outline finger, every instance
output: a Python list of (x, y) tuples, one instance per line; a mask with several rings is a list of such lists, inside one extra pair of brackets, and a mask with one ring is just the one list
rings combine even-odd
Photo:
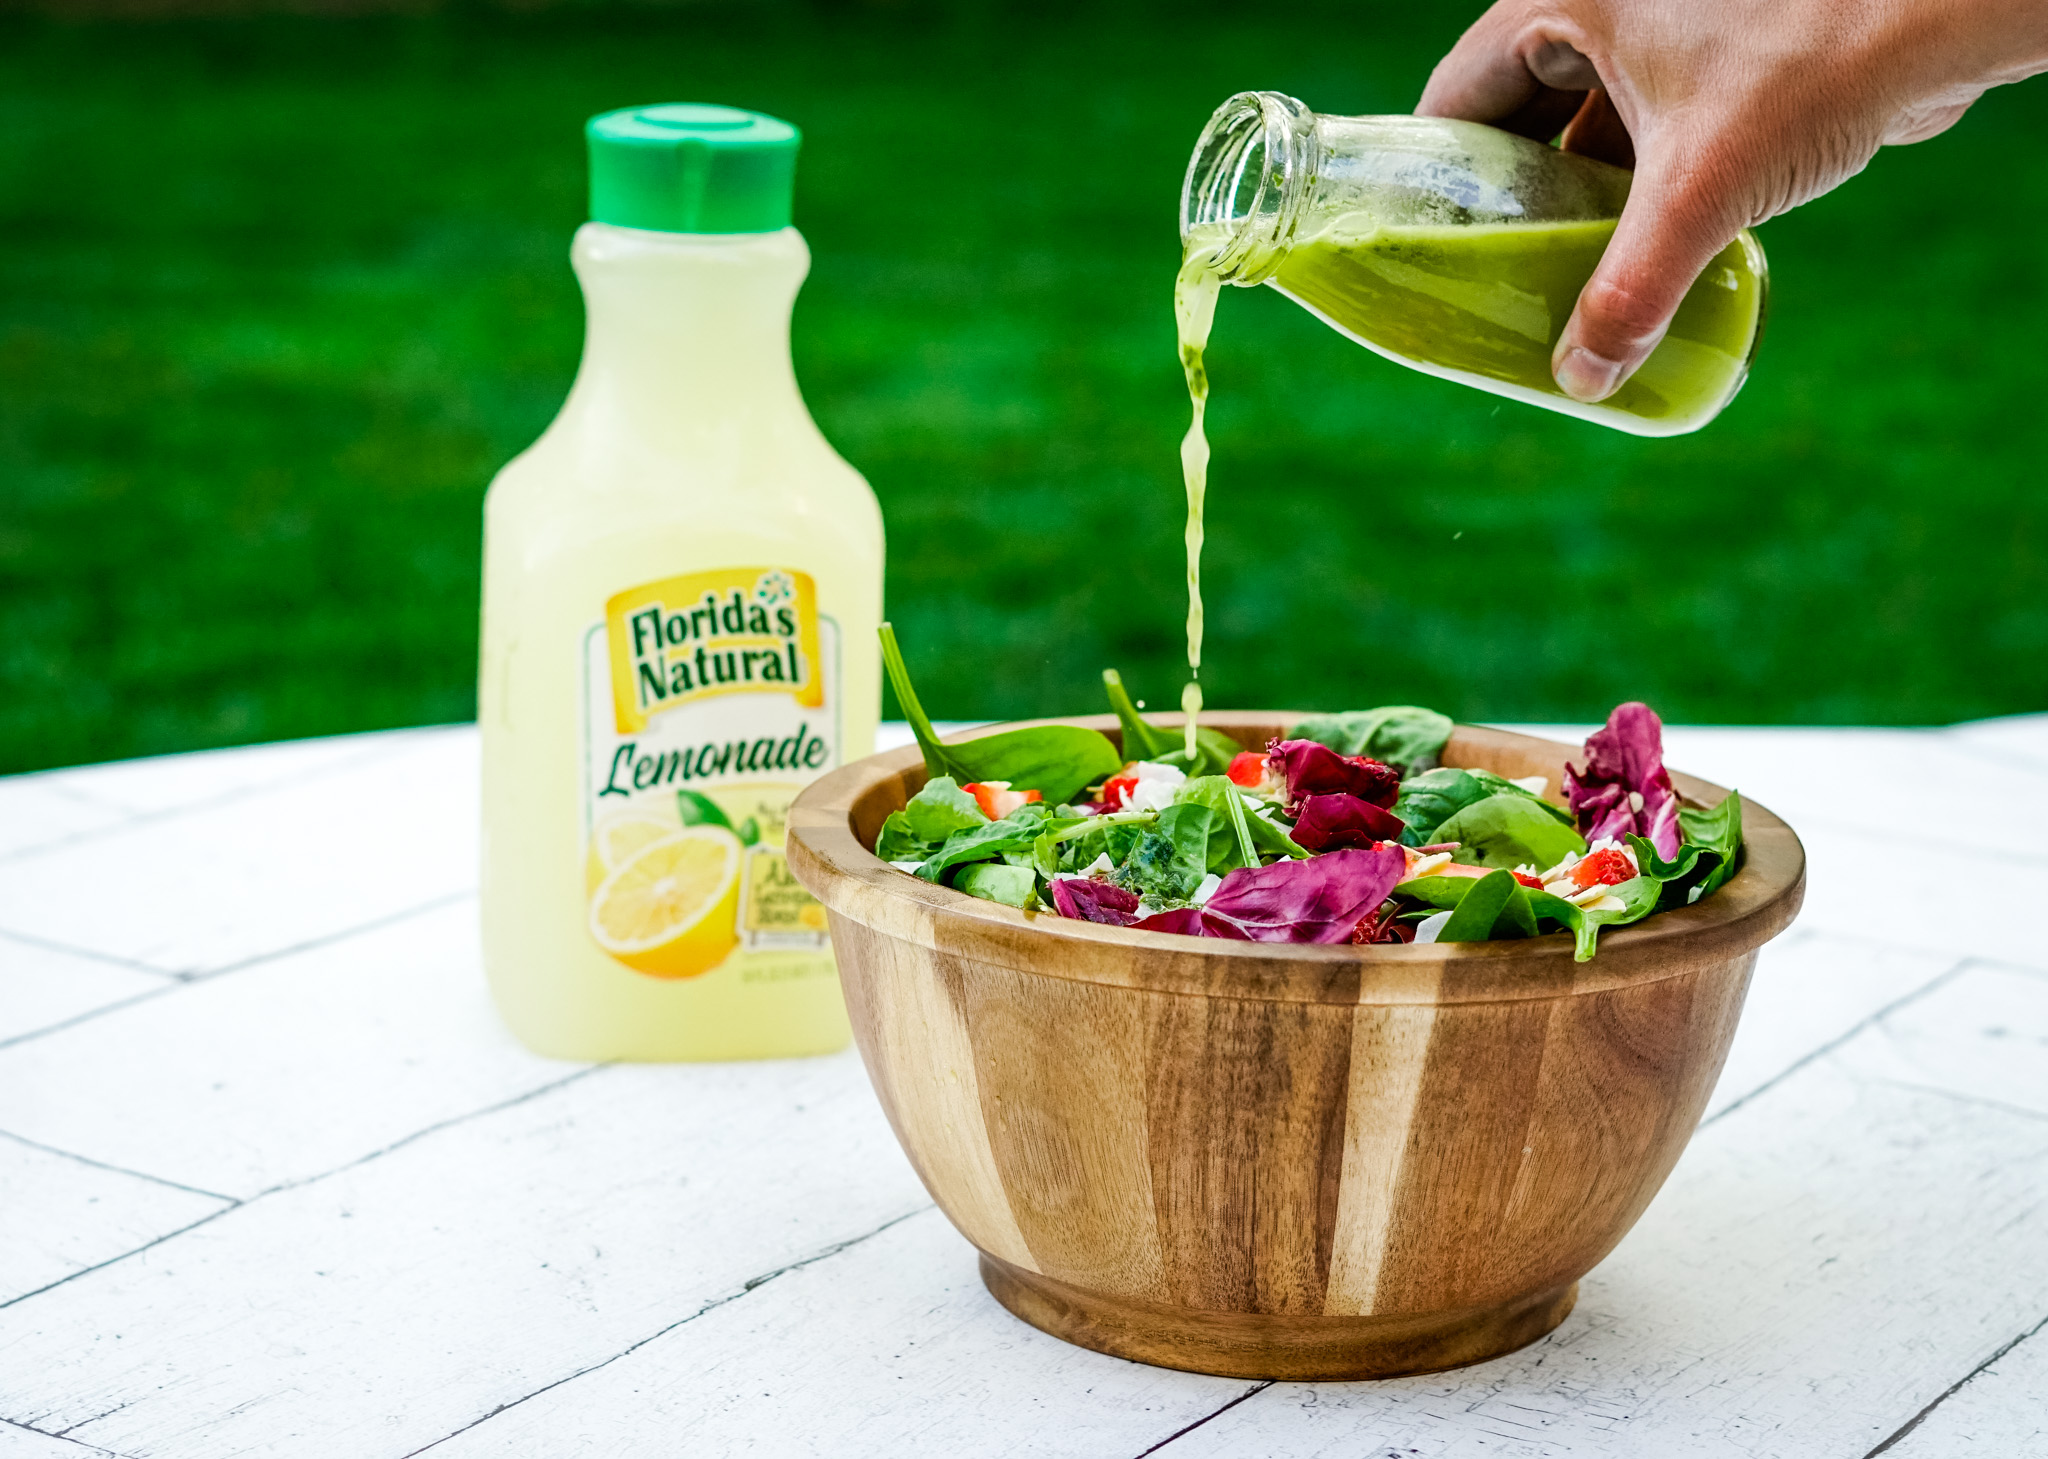
[(1661, 342), (1681, 301), (1708, 262), (1736, 235), (1744, 221), (1733, 189), (1722, 185), (1697, 166), (1674, 168), (1650, 158), (1640, 171), (1610, 244), (1583, 291), (1553, 354), (1553, 375), (1567, 396), (1590, 403), (1610, 397)]
[(1418, 115), (1451, 117), (1484, 122), (1519, 135), (1546, 142), (1556, 138), (1583, 105), (1587, 91), (1601, 83), (1587, 56), (1566, 42), (1529, 36), (1519, 17), (1505, 4), (1497, 6), (1473, 26), (1436, 68), (1416, 109)]
[(1561, 142), (1563, 150), (1596, 158), (1630, 170), (1635, 167), (1635, 150), (1626, 126), (1607, 91), (1603, 88), (1589, 91), (1575, 114), (1563, 128)]
[(1503, 0), (1482, 15), (1434, 68), (1416, 108), (1416, 115), (1448, 117), (1492, 123), (1515, 114), (1537, 98), (1542, 86), (1523, 59), (1519, 45), (1521, 27), (1515, 0)]

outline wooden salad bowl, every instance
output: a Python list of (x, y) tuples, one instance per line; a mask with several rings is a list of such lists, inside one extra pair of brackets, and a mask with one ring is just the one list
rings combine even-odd
[[(1247, 1378), (1350, 1379), (1432, 1371), (1482, 1361), (1531, 1343), (1567, 1317), (1580, 1279), (1626, 1235), (1674, 1167), (1710, 1095), (1734, 1033), (1758, 948), (1792, 921), (1803, 897), (1805, 854), (1790, 827), (1754, 802), (1745, 802), (1746, 861), (1738, 875), (1704, 902), (1602, 934), (1596, 958), (1577, 964), (1569, 934), (1490, 944), (1269, 946), (1131, 930), (1017, 910), (908, 877), (870, 854), (879, 827), (927, 778), (918, 750), (912, 747), (855, 762), (812, 783), (791, 808), (788, 864), (825, 906), (858, 1045), (895, 1133), (934, 1200), (979, 1253), (990, 1292), (1023, 1321), (1082, 1346), (1162, 1366)], [(1548, 779), (1554, 797), (1571, 746), (1500, 731), (1460, 726), (1442, 756), (1447, 764)], [(1207, 719), (1247, 745), (1260, 746), (1300, 716), (1249, 712)], [(1685, 799), (1711, 806), (1724, 790), (1674, 773)], [(1109, 716), (1074, 721), (1117, 733)]]

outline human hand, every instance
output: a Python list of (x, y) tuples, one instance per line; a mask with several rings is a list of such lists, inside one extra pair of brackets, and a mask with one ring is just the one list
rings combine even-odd
[(1588, 403), (1609, 397), (1660, 343), (1678, 305), (1707, 262), (1741, 231), (1833, 189), (1863, 168), (1881, 145), (1918, 142), (1949, 128), (1986, 89), (2048, 70), (2048, 0), (1498, 0), (1465, 34), (1433, 72), (1416, 113), (1486, 122), (1546, 141), (1562, 132), (1565, 148), (1636, 168), (1634, 184), (1612, 241), (1580, 297), (1553, 355), (1553, 374), (1566, 394)]

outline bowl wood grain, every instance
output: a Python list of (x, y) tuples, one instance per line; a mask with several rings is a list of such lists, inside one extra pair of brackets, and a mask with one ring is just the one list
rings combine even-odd
[[(1427, 1371), (1484, 1360), (1540, 1338), (1568, 1314), (1578, 1282), (1628, 1231), (1670, 1172), (1698, 1120), (1732, 1039), (1757, 949), (1793, 920), (1804, 888), (1804, 851), (1783, 821), (1746, 800), (1744, 868), (1713, 898), (1604, 935), (1596, 959), (1580, 965), (1564, 934), (1514, 942), (1376, 947), (1255, 945), (1099, 926), (987, 902), (901, 874), (868, 851), (882, 821), (925, 781), (915, 748), (870, 757), (819, 779), (792, 806), (787, 846), (791, 869), (825, 905), (858, 1044), (892, 1127), (935, 1201), (978, 1250), (989, 1290), (1023, 1320), (1078, 1344), (1163, 1366), (1258, 1378), (1361, 1378)], [(1462, 726), (1445, 749), (1444, 763), (1547, 778), (1554, 799), (1571, 746)], [(1295, 715), (1247, 713), (1205, 719), (1251, 746), (1282, 733)], [(1711, 806), (1725, 791), (1675, 773), (1684, 797)], [(1079, 721), (1116, 734), (1110, 717)]]

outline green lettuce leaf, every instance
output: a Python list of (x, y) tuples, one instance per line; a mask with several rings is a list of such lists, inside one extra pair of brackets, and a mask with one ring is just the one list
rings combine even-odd
[(1541, 870), (1554, 866), (1568, 854), (1584, 854), (1588, 845), (1570, 825), (1559, 821), (1548, 804), (1516, 789), (1492, 794), (1459, 810), (1436, 828), (1431, 841), (1461, 843), (1456, 859), (1467, 864), (1508, 869), (1527, 863)]
[[(1508, 922), (1512, 931), (1520, 931), (1520, 922), (1526, 919), (1526, 904), (1523, 905), (1524, 919), (1507, 916), (1507, 907), (1516, 900), (1515, 892), (1525, 891), (1507, 870), (1497, 870), (1480, 879), (1466, 878), (1468, 889), (1457, 901), (1449, 919), (1438, 933), (1438, 942), (1470, 942), (1494, 940), (1498, 923)], [(1534, 931), (1533, 919), (1528, 919), (1530, 934)]]
[(1039, 905), (1036, 893), (1037, 877), (1030, 868), (995, 862), (974, 863), (961, 868), (953, 882), (956, 889), (974, 896), (1029, 910)]
[(919, 866), (915, 875), (938, 884), (947, 881), (946, 873), (958, 865), (1000, 858), (1007, 851), (1031, 851), (1040, 836), (1057, 832), (1081, 821), (1060, 822), (1041, 802), (1024, 805), (1003, 820), (989, 821), (954, 833)]
[(1521, 795), (1542, 807), (1561, 824), (1572, 825), (1570, 813), (1515, 782), (1485, 770), (1441, 767), (1404, 779), (1393, 813), (1404, 821), (1403, 845), (1421, 846), (1452, 838), (1438, 836), (1438, 827), (1462, 809), (1497, 794)]
[(1053, 725), (1009, 731), (953, 745), (940, 743), (917, 697), (891, 625), (879, 626), (885, 669), (933, 778), (948, 776), (963, 784), (1001, 780), (1017, 791), (1037, 789), (1049, 804), (1069, 801), (1086, 788), (1115, 774), (1124, 763), (1114, 744), (1099, 732), (1079, 726)]
[(1718, 862), (1701, 883), (1698, 898), (1712, 894), (1739, 870), (1743, 837), (1741, 800), (1738, 792), (1732, 791), (1716, 806), (1702, 811), (1680, 805), (1678, 817), (1684, 841), (1689, 846), (1695, 845), (1718, 858)]
[[(1157, 905), (1184, 902), (1205, 875), (1207, 823), (1212, 814), (1204, 807), (1173, 807), (1161, 813), (1157, 827), (1146, 831), (1111, 877), (1112, 882)], [(1190, 814), (1174, 815), (1182, 810)]]
[(1341, 754), (1370, 756), (1399, 769), (1405, 777), (1436, 766), (1454, 727), (1453, 721), (1436, 711), (1413, 706), (1385, 706), (1373, 709), (1306, 717), (1292, 728), (1293, 737), (1317, 741)]
[(972, 797), (967, 795), (949, 775), (930, 779), (903, 808), (887, 817), (876, 840), (875, 855), (889, 861), (923, 860), (952, 834), (990, 823)]
[(1044, 835), (1038, 865), (1047, 878), (1061, 872), (1076, 873), (1092, 865), (1105, 854), (1113, 866), (1122, 864), (1145, 830), (1156, 818), (1151, 817), (1129, 820), (1098, 817), (1078, 824), (1074, 829)]
[[(1548, 893), (1522, 886), (1502, 869), (1482, 878), (1458, 877), (1426, 877), (1396, 885), (1392, 894), (1440, 909), (1456, 909), (1438, 937), (1439, 941), (1501, 940), (1531, 936), (1547, 930), (1561, 929), (1575, 936), (1575, 961), (1588, 961), (1595, 955), (1599, 930), (1604, 927), (1630, 924), (1658, 910), (1662, 885), (1653, 878), (1643, 875), (1605, 890), (1625, 903), (1620, 909), (1589, 911)], [(1476, 889), (1488, 888), (1483, 900), (1472, 901)]]
[[(1235, 869), (1255, 867), (1276, 856), (1304, 860), (1310, 853), (1289, 838), (1286, 828), (1253, 811), (1236, 785), (1220, 774), (1191, 779), (1179, 789), (1175, 809), (1185, 805), (1205, 807), (1213, 813), (1206, 870), (1222, 876)], [(1246, 859), (1229, 801), (1234, 797), (1257, 859)]]
[(1575, 961), (1588, 962), (1595, 955), (1598, 933), (1602, 927), (1626, 925), (1640, 920), (1658, 910), (1662, 884), (1652, 877), (1639, 876), (1628, 881), (1606, 888), (1607, 893), (1621, 900), (1625, 905), (1619, 909), (1588, 910), (1546, 893), (1522, 887), (1534, 915), (1541, 921), (1554, 921), (1573, 933), (1576, 941)]

